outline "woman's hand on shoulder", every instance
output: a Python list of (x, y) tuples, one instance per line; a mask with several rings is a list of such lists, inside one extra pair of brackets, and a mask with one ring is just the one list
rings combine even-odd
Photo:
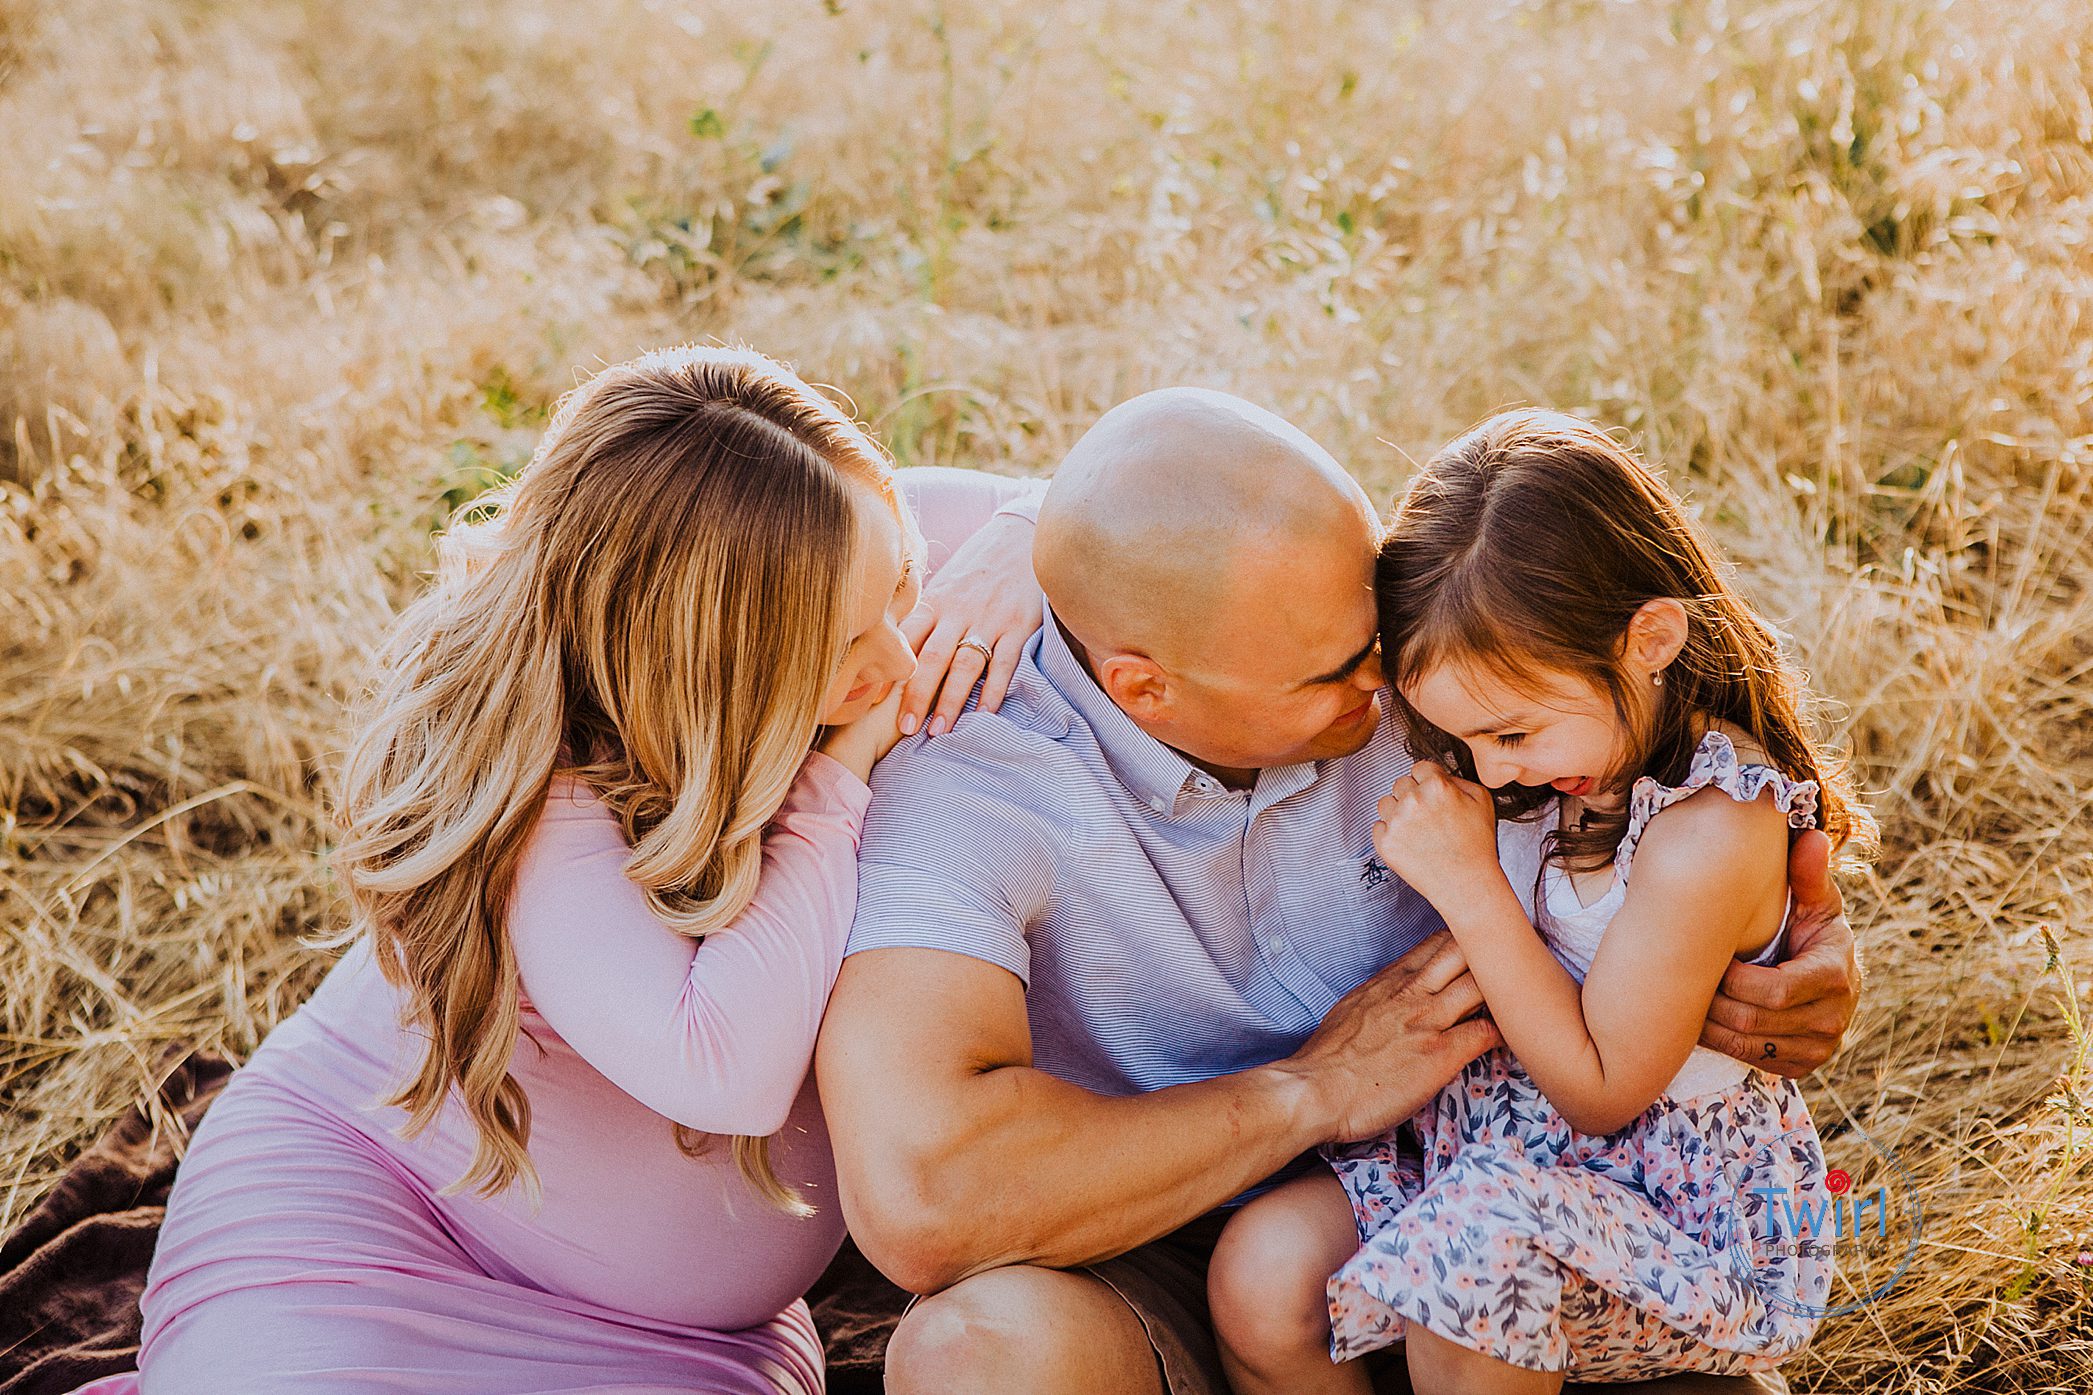
[[(900, 734), (911, 735), (927, 722), (932, 737), (950, 730), (978, 681), (983, 683), (979, 709), (998, 710), (1026, 644), (1043, 619), (1041, 592), (1032, 567), (1033, 524), (1024, 518), (1002, 513), (977, 530), (931, 578), (916, 609), (902, 627), (917, 652), (917, 669), (902, 692)], [(978, 639), (993, 652), (985, 655), (976, 645), (960, 646), (968, 638)]]
[(846, 766), (862, 780), (868, 782), (872, 769), (900, 741), (899, 719), (903, 698), (903, 686), (897, 683), (883, 700), (857, 720), (828, 730), (816, 748)]

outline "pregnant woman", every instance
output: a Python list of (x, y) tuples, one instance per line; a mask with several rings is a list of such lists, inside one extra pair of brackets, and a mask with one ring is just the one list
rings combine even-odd
[[(822, 1350), (802, 1298), (843, 1237), (827, 1133), (807, 1067), (855, 906), (857, 839), (871, 766), (944, 680), (934, 730), (994, 660), (987, 699), (1039, 618), (1023, 487), (955, 470), (897, 474), (844, 413), (778, 364), (741, 350), (666, 350), (605, 371), (568, 396), (527, 470), (444, 545), (444, 572), (399, 620), (341, 778), (337, 866), (351, 898), (353, 945), (312, 999), (273, 1032), (208, 1113), (181, 1167), (144, 1296), (139, 1372), (86, 1387), (158, 1395), (226, 1392), (812, 1392), (822, 1388)], [(939, 608), (913, 613), (930, 562), (980, 529)], [(929, 542), (897, 482), (913, 474)]]

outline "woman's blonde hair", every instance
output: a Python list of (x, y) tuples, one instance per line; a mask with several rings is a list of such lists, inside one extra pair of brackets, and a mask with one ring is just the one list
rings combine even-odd
[[(385, 1102), (410, 1111), (401, 1133), (412, 1138), (435, 1118), (453, 1086), (479, 1134), (470, 1170), (444, 1189), (494, 1195), (519, 1179), (534, 1203), (540, 1190), (527, 1153), (531, 1105), (508, 1068), (519, 1035), (519, 976), (505, 924), (514, 876), (557, 769), (578, 777), (609, 805), (633, 849), (625, 871), (666, 926), (697, 939), (732, 922), (756, 892), (764, 827), (779, 808), (816, 734), (823, 701), (849, 641), (849, 589), (859, 539), (853, 485), (895, 499), (887, 457), (845, 413), (777, 362), (745, 350), (681, 346), (606, 369), (565, 396), (527, 467), (444, 539), (437, 583), (398, 617), (341, 778), (338, 861), (355, 913), (349, 935), (369, 930), (384, 977), (405, 991), (411, 1023), (429, 1042), (418, 1071)], [(766, 1139), (735, 1138), (732, 1154), (744, 1177), (775, 1206), (807, 1210), (771, 1170)], [(696, 1157), (707, 1137), (677, 1124), (677, 1144)]]

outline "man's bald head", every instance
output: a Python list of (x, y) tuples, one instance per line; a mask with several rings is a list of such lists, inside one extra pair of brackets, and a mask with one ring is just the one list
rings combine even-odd
[(1112, 409), (1080, 440), (1060, 466), (1040, 512), (1033, 556), (1038, 577), (1056, 613), (1085, 646), (1140, 653), (1178, 671), (1194, 670), (1247, 594), (1284, 584), (1285, 574), (1318, 548), (1370, 549), (1374, 511), (1362, 489), (1334, 459), (1304, 433), (1272, 413), (1227, 393), (1179, 386), (1143, 394)]

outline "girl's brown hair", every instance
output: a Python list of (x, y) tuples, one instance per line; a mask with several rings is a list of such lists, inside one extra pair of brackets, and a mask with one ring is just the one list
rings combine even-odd
[[(1470, 780), (1476, 769), (1464, 743), (1430, 724), (1402, 697), (1400, 689), (1450, 659), (1481, 664), (1513, 686), (1529, 686), (1536, 668), (1578, 676), (1608, 695), (1630, 732), (1628, 760), (1609, 780), (1623, 784), (1644, 773), (1667, 785), (1683, 782), (1708, 718), (1724, 719), (1749, 733), (1784, 774), (1819, 782), (1819, 823), (1838, 845), (1873, 840), (1873, 818), (1855, 799), (1844, 763), (1811, 739), (1806, 714), (1807, 692), (1773, 631), (1724, 578), (1713, 547), (1662, 482), (1626, 448), (1590, 424), (1558, 412), (1518, 411), (1496, 415), (1437, 452), (1405, 493), (1378, 554), (1376, 588), (1383, 657), (1415, 753), (1450, 761)], [(1644, 603), (1675, 598), (1688, 613), (1688, 638), (1650, 702), (1631, 702), (1621, 664), (1628, 624)], [(1628, 823), (1626, 808), (1556, 833), (1549, 856), (1579, 869), (1609, 863)], [(1500, 817), (1528, 817), (1555, 797), (1550, 789), (1509, 786), (1495, 793)]]
[[(405, 1137), (426, 1128), (454, 1090), (480, 1135), (470, 1169), (445, 1189), (497, 1193), (519, 1178), (534, 1201), (538, 1182), (527, 1153), (531, 1104), (508, 1069), (519, 1032), (519, 977), (505, 925), (514, 875), (556, 772), (574, 774), (607, 802), (633, 850), (625, 871), (666, 926), (695, 939), (728, 925), (752, 899), (761, 866), (761, 837), (813, 742), (823, 699), (849, 642), (848, 587), (858, 548), (857, 486), (895, 503), (888, 460), (846, 414), (778, 363), (744, 350), (690, 347), (659, 351), (606, 370), (565, 396), (528, 466), (443, 541), (440, 581), (399, 616), (340, 780), (338, 861), (355, 915), (347, 934), (371, 933), (382, 973), (404, 991), (412, 1028), (429, 1043), (417, 1072), (385, 1103), (409, 1110)], [(754, 1188), (781, 1209), (807, 1209), (773, 1174), (763, 1139), (735, 1139), (733, 1157)], [(707, 1137), (677, 1124), (678, 1145), (695, 1157)]]

